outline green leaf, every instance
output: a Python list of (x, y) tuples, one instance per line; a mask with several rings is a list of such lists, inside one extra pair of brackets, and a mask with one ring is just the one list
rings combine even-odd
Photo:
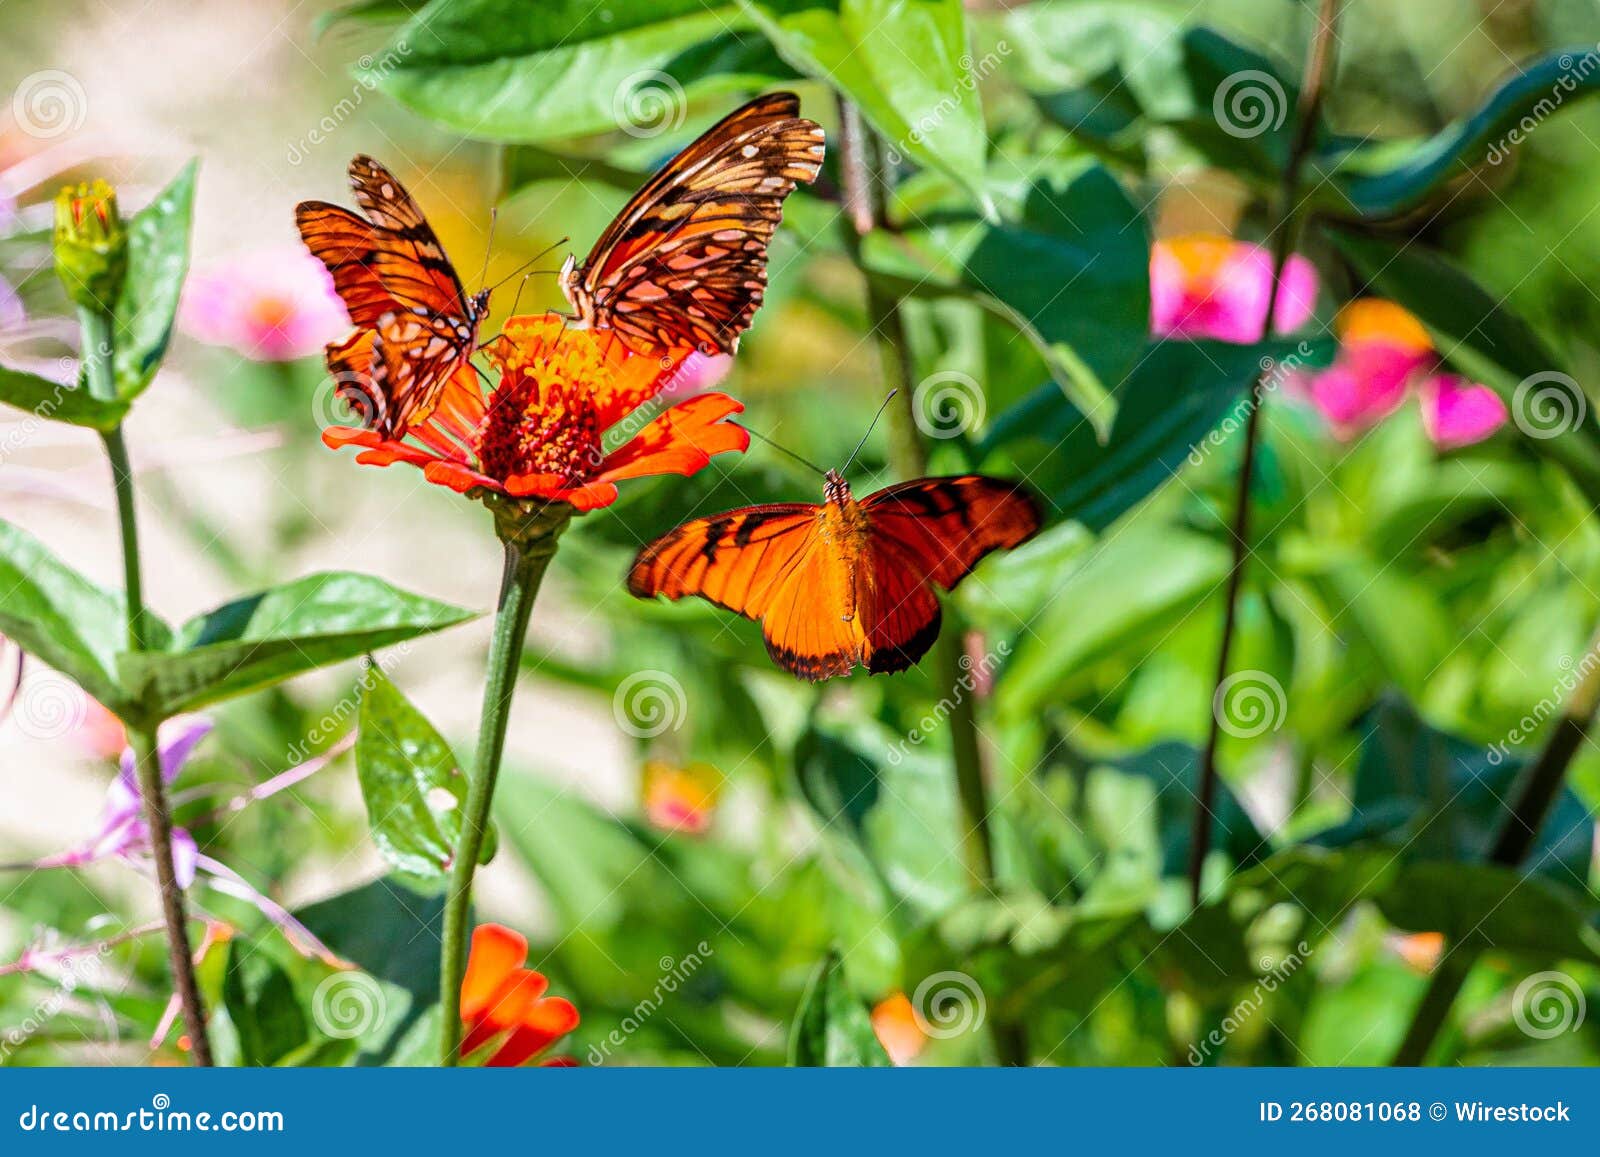
[(1388, 920), (1404, 930), (1442, 932), (1453, 947), (1462, 944), (1524, 954), (1540, 959), (1558, 958), (1600, 962), (1600, 932), (1592, 923), (1597, 915), (1593, 902), (1570, 888), (1561, 887), (1545, 877), (1527, 876), (1516, 870), (1482, 865), (1422, 863), (1404, 867), (1393, 888), (1376, 901)]
[[(460, 833), (467, 781), (448, 745), (430, 723), (374, 664), (362, 676), (355, 755), (358, 775), (375, 845), (394, 868), (420, 878), (446, 878)], [(491, 857), (496, 835), (491, 827), (484, 844), (483, 863)]]
[(1161, 341), (1151, 345), (1117, 393), (1117, 412), (1103, 444), (1085, 415), (1048, 382), (998, 418), (980, 447), (980, 457), (1002, 451), (1011, 469), (1019, 470), (1051, 501), (1050, 518), (1078, 520), (1095, 531), (1102, 530), (1168, 481), (1184, 464), (1214, 452), (1241, 428), (1248, 415), (1246, 397), (1250, 384), (1266, 365), (1274, 367), (1269, 384), (1291, 371), (1327, 364), (1334, 352), (1333, 342), (1280, 340), (1250, 346), (1216, 342)]
[[(1449, 180), (1486, 162), (1493, 167), (1502, 163), (1528, 134), (1528, 123), (1539, 124), (1554, 112), (1600, 91), (1600, 56), (1591, 44), (1546, 55), (1518, 68), (1471, 112), (1430, 137), (1399, 147), (1392, 141), (1362, 146), (1320, 161), (1321, 168), (1332, 171), (1324, 199), (1339, 211), (1373, 218), (1392, 217), (1407, 212), (1440, 191)], [(1575, 70), (1575, 63), (1587, 63), (1582, 71)]]
[(81, 383), (77, 386), (55, 382), (23, 371), (0, 367), (0, 402), (31, 413), (38, 418), (63, 422), (105, 432), (117, 427), (130, 408), (127, 400), (104, 401), (94, 398)]
[(832, 87), (857, 105), (891, 151), (948, 173), (970, 193), (986, 217), (995, 214), (985, 183), (986, 137), (977, 80), (969, 51), (965, 14), (960, 0), (738, 0), (786, 61), (801, 73)]
[(1094, 665), (1117, 655), (1149, 631), (1162, 631), (1165, 625), (1219, 588), (1230, 564), (1230, 552), (1219, 540), (1163, 525), (1132, 525), (1102, 540), (1097, 549), (1061, 579), (1057, 595), (1019, 640), (996, 688), (996, 711), (1010, 721), (1039, 715), (1050, 704), (1092, 685)]
[(128, 686), (142, 701), (168, 714), (194, 709), (284, 681), (296, 675), (459, 624), (475, 616), (471, 612), (418, 595), (402, 592), (376, 577), (346, 572), (331, 572), (310, 576), (225, 605), (185, 623), (168, 650), (123, 656), (119, 670)]
[(866, 1006), (849, 988), (838, 952), (833, 950), (819, 964), (800, 1003), (790, 1038), (789, 1063), (792, 1067), (888, 1067), (892, 1063), (873, 1030)]
[(1110, 419), (1103, 395), (1120, 384), (1146, 347), (1149, 324), (1149, 247), (1142, 213), (1106, 168), (1093, 163), (1064, 184), (1039, 183), (1029, 190), (1017, 220), (988, 225), (977, 220), (867, 237), (862, 258), (872, 270), (896, 278), (903, 292), (940, 297), (956, 289), (976, 292), (982, 302), (1024, 333), (1039, 349), (1068, 399), (1103, 428)]
[(222, 991), (223, 1005), (238, 1038), (241, 1064), (248, 1066), (270, 1066), (310, 1042), (311, 1036), (305, 1015), (298, 1002), (292, 980), (266, 950), (244, 938), (237, 936), (230, 941)]
[(624, 0), (599, 6), (580, 0), (557, 0), (533, 6), (522, 0), (435, 0), (396, 33), (385, 51), (358, 73), (359, 78), (425, 116), (474, 139), (531, 144), (623, 129), (638, 137), (678, 130), (694, 97), (758, 88), (792, 75), (731, 5), (710, 8), (696, 0)]
[(15, 526), (0, 521), (0, 632), (32, 655), (76, 681), (87, 694), (114, 710), (125, 702), (116, 675), (119, 654), (126, 645), (127, 629), (122, 598), (96, 585), (53, 555), (41, 542)]
[(158, 196), (128, 223), (128, 270), (114, 311), (116, 328), (115, 374), (119, 397), (130, 401), (140, 395), (154, 377), (167, 350), (189, 261), (192, 209), (198, 162), (192, 160)]

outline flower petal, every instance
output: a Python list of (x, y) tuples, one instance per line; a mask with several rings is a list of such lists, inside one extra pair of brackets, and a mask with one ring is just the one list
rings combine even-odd
[(562, 1036), (576, 1028), (580, 1020), (578, 1012), (571, 1002), (559, 997), (552, 997), (537, 1001), (527, 1012), (522, 1023), (512, 1030), (505, 1042), (486, 1062), (489, 1067), (514, 1067), (522, 1064), (547, 1048)]
[(424, 467), (424, 476), (427, 481), (446, 487), (459, 493), (465, 493), (475, 488), (482, 487), (494, 490), (503, 490), (502, 485), (493, 478), (458, 463), (432, 459)]
[(1419, 398), (1424, 428), (1429, 438), (1441, 449), (1453, 449), (1473, 444), (1489, 437), (1507, 421), (1508, 412), (1504, 400), (1491, 388), (1456, 375), (1435, 375), (1419, 386)]
[(461, 992), (461, 1012), (464, 1020), (473, 1020), (482, 1014), (503, 984), (526, 961), (528, 946), (526, 938), (506, 927), (496, 924), (482, 924), (473, 931), (470, 954)]
[(744, 451), (749, 445), (749, 434), (744, 428), (722, 420), (743, 410), (742, 404), (725, 394), (713, 393), (699, 396), (672, 407), (658, 416), (634, 438), (608, 455), (594, 482), (613, 482), (628, 478), (660, 474), (691, 475), (707, 465), (714, 454), (731, 451)]

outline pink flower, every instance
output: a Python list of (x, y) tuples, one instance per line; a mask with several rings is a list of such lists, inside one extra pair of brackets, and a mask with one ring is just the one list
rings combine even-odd
[[(1272, 289), (1273, 265), (1271, 255), (1263, 248), (1216, 234), (1190, 234), (1156, 241), (1152, 247), (1150, 268), (1152, 332), (1158, 337), (1207, 338), (1244, 344), (1261, 340), (1263, 320)], [(1290, 332), (1304, 324), (1314, 312), (1319, 283), (1313, 264), (1299, 255), (1289, 256), (1274, 309), (1274, 332)]]
[(340, 337), (350, 327), (348, 316), (325, 267), (298, 246), (264, 251), (191, 276), (184, 292), (179, 319), (186, 332), (201, 342), (228, 347), (251, 360), (271, 362), (289, 361), (320, 352), (325, 344)]
[(1453, 375), (1435, 373), (1439, 360), (1430, 336), (1417, 318), (1395, 302), (1377, 298), (1361, 298), (1347, 304), (1334, 320), (1341, 347), (1334, 363), (1329, 369), (1298, 378), (1298, 388), (1323, 416), (1335, 437), (1345, 441), (1369, 428), (1401, 407), (1409, 391), (1417, 392), (1426, 434), (1440, 449), (1452, 449), (1476, 443), (1491, 435), (1508, 418), (1505, 403), (1492, 389)]
[(1430, 438), (1439, 448), (1450, 449), (1473, 444), (1487, 438), (1507, 420), (1508, 412), (1504, 400), (1490, 388), (1458, 376), (1441, 374), (1430, 378), (1419, 387), (1419, 398), (1424, 428)]

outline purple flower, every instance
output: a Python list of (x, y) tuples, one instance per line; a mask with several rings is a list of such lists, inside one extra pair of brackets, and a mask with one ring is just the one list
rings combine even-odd
[(257, 253), (191, 276), (183, 294), (180, 320), (186, 332), (203, 343), (229, 347), (246, 358), (267, 362), (290, 361), (316, 353), (350, 327), (348, 316), (325, 267), (298, 246)]
[[(1208, 338), (1246, 345), (1261, 340), (1265, 310), (1272, 292), (1273, 266), (1271, 255), (1260, 247), (1218, 234), (1191, 234), (1155, 241), (1150, 262), (1151, 326), (1155, 336), (1171, 338)], [(1289, 256), (1274, 309), (1274, 331), (1288, 333), (1303, 325), (1313, 314), (1318, 291), (1316, 267), (1299, 255)]]

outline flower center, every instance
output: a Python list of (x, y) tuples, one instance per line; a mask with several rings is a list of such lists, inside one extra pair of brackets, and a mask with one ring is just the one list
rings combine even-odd
[(582, 381), (560, 383), (530, 369), (522, 380), (500, 385), (489, 400), (487, 416), (478, 429), (475, 448), (484, 473), (501, 480), (519, 474), (549, 474), (559, 476), (566, 485), (576, 484), (595, 470), (603, 456), (598, 417), (588, 385)]

